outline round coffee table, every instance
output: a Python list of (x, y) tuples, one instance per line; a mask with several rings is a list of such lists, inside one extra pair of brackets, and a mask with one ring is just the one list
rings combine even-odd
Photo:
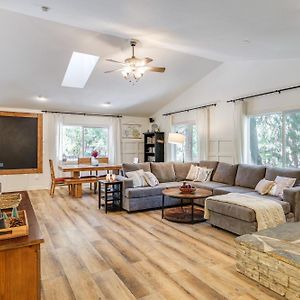
[[(182, 223), (188, 223), (192, 224), (205, 221), (203, 209), (198, 206), (194, 201), (194, 200), (208, 197), (212, 195), (212, 192), (204, 189), (197, 188), (194, 193), (183, 193), (177, 188), (167, 188), (162, 191), (163, 196), (162, 197), (162, 219), (166, 219), (170, 221)], [(181, 204), (174, 207), (169, 208), (165, 208), (165, 196), (173, 198), (181, 199)], [(188, 200), (187, 203), (183, 200)]]

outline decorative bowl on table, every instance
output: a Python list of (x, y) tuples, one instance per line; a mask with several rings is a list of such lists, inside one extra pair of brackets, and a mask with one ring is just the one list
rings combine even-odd
[(185, 181), (182, 186), (179, 188), (182, 193), (192, 194), (193, 193), (196, 191), (196, 187), (189, 185), (191, 184), (186, 184)]

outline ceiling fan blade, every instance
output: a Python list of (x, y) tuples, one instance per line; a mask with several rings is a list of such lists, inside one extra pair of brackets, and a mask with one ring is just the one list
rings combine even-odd
[(149, 71), (156, 72), (161, 72), (161, 73), (165, 72), (165, 69), (167, 68), (163, 67), (147, 67), (148, 72)]
[(144, 64), (147, 64), (153, 61), (153, 59), (151, 58), (147, 57), (142, 60), (146, 63)]
[(118, 69), (106, 71), (103, 73), (109, 73), (113, 72), (120, 71), (123, 69), (121, 68)]
[(123, 62), (121, 62), (111, 59), (107, 59), (105, 60), (111, 62), (116, 63), (123, 64)]

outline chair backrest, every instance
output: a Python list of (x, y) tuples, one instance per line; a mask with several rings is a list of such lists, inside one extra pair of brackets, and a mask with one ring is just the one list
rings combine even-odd
[(108, 163), (109, 162), (109, 158), (107, 157), (101, 157), (96, 159), (99, 161), (97, 162), (102, 163)]
[(54, 180), (55, 178), (55, 174), (53, 160), (51, 159), (49, 159), (50, 171), (51, 176), (51, 180)]
[(78, 158), (78, 164), (91, 164), (91, 158), (89, 157), (85, 158)]
[[(91, 164), (91, 158), (89, 157), (86, 158), (86, 157), (82, 158), (78, 158), (78, 164)], [(97, 162), (102, 163), (107, 163), (109, 162), (109, 158), (107, 157), (101, 157), (96, 159), (99, 161)]]

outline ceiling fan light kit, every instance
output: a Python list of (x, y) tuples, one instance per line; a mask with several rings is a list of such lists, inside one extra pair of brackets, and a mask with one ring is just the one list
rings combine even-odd
[(166, 70), (165, 69), (164, 67), (154, 67), (148, 66), (146, 65), (154, 60), (148, 57), (144, 58), (139, 58), (135, 57), (135, 47), (137, 42), (136, 40), (132, 40), (130, 41), (130, 45), (132, 48), (132, 55), (130, 58), (126, 58), (124, 62), (115, 61), (117, 60), (107, 59), (107, 61), (120, 64), (123, 66), (122, 68), (105, 72), (105, 73), (109, 73), (117, 71), (120, 71), (123, 76), (123, 78), (127, 80), (134, 85), (136, 83), (141, 79), (146, 71), (158, 72), (162, 73)]

